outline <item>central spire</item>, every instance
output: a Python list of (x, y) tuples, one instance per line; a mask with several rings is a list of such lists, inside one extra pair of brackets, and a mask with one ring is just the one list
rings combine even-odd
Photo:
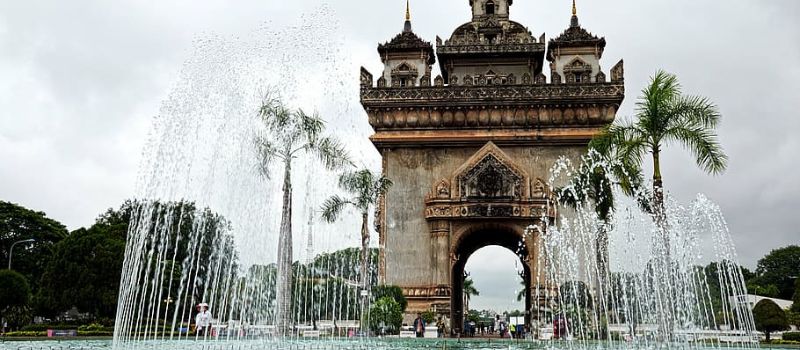
[(412, 31), (411, 22), (410, 5), (409, 0), (407, 0), (407, 2), (404, 27), (404, 32), (410, 32)]
[(577, 14), (576, 0), (573, 0), (572, 3), (572, 15), (570, 27), (579, 27), (579, 23), (578, 19)]

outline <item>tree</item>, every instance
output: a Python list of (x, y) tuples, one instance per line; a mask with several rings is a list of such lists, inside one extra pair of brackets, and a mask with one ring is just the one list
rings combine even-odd
[(469, 310), (469, 302), (472, 296), (479, 296), (480, 292), (475, 288), (473, 280), (469, 278), (465, 278), (463, 285), (464, 304), (465, 310)]
[(394, 298), (388, 297), (384, 297), (379, 299), (374, 303), (369, 311), (370, 327), (373, 331), (379, 331), (383, 327), (389, 333), (394, 334), (398, 332), (402, 324), (403, 312), (400, 305), (396, 302)]
[(0, 270), (0, 321), (9, 314), (13, 308), (26, 307), (29, 302), (31, 294), (31, 289), (25, 277), (21, 274), (17, 272), (9, 270)]
[(795, 289), (792, 300), (793, 300), (793, 304), (792, 305), (791, 310), (796, 313), (800, 313), (800, 277), (799, 277), (795, 279)]
[(283, 199), (280, 228), (278, 242), (276, 324), (279, 328), (280, 333), (285, 334), (291, 322), (292, 272), (293, 255), (292, 250), (292, 182), (291, 178), (293, 161), (302, 155), (314, 155), (329, 170), (337, 170), (351, 164), (346, 151), (337, 139), (322, 136), (326, 124), (318, 114), (308, 115), (302, 109), (291, 110), (281, 101), (268, 94), (262, 102), (258, 115), (266, 128), (266, 134), (256, 138), (256, 146), (259, 156), (259, 167), (263, 176), (268, 179), (271, 173), (270, 168), (275, 160), (282, 162), (283, 170), (283, 185), (282, 189)]
[(405, 312), (408, 303), (400, 287), (393, 285), (381, 285), (373, 287), (372, 292), (372, 297), (376, 300), (380, 299), (384, 297), (390, 297), (396, 301), (400, 306), (402, 311)]
[[(676, 76), (663, 71), (658, 71), (649, 84), (643, 91), (636, 105), (636, 120), (611, 126), (592, 143), (596, 145), (616, 145), (619, 149), (621, 158), (627, 163), (641, 164), (646, 153), (652, 155), (653, 173), (652, 213), (659, 227), (666, 230), (666, 218), (660, 156), (665, 146), (676, 143), (688, 149), (693, 155), (698, 166), (703, 170), (712, 174), (718, 174), (724, 171), (727, 165), (727, 158), (719, 142), (714, 130), (719, 123), (721, 116), (716, 105), (704, 97), (683, 95), (680, 85)], [(665, 232), (662, 237), (666, 252), (670, 252)]]
[(34, 294), (38, 291), (39, 281), (49, 257), (52, 253), (54, 245), (69, 235), (65, 225), (47, 217), (45, 213), (34, 211), (12, 203), (0, 201), (0, 263), (3, 269), (8, 265), (9, 249), (13, 243), (21, 240), (34, 239), (33, 243), (19, 244), (14, 247), (12, 269), (22, 274), (26, 279)]
[(361, 288), (367, 290), (368, 274), (367, 268), (368, 264), (368, 250), (370, 238), (369, 225), (369, 214), (378, 201), (380, 197), (384, 195), (393, 184), (390, 180), (382, 176), (377, 176), (367, 169), (363, 169), (358, 171), (345, 173), (339, 177), (339, 187), (353, 196), (349, 198), (344, 198), (334, 195), (327, 199), (322, 206), (322, 216), (324, 220), (330, 223), (335, 222), (346, 207), (353, 207), (358, 211), (362, 218), (361, 233), (362, 256), (361, 265)]
[(42, 290), (38, 297), (45, 302), (50, 310), (63, 311), (75, 306), (79, 311), (89, 313), (98, 318), (113, 318), (116, 312), (121, 274), (125, 251), (124, 231), (120, 232), (101, 224), (97, 224), (89, 229), (80, 229), (75, 231), (55, 246), (53, 257), (49, 261), (42, 278)]
[(581, 165), (566, 187), (560, 188), (556, 190), (558, 201), (563, 205), (576, 209), (588, 205), (593, 205), (598, 221), (597, 233), (595, 245), (596, 255), (598, 300), (605, 300), (604, 295), (608, 293), (606, 289), (609, 274), (608, 239), (608, 233), (611, 229), (611, 222), (615, 204), (613, 187), (619, 187), (626, 196), (639, 196), (639, 204), (648, 210), (645, 198), (641, 197), (640, 188), (643, 181), (639, 165), (621, 157), (617, 145), (602, 143), (612, 141), (607, 138), (600, 138), (593, 141), (588, 154), (582, 157)]
[(765, 333), (767, 341), (770, 341), (770, 332), (788, 330), (789, 326), (786, 314), (776, 303), (769, 299), (763, 299), (754, 306), (753, 313), (756, 329)]
[(795, 281), (800, 275), (800, 246), (795, 245), (791, 245), (786, 247), (775, 249), (758, 261), (756, 272), (757, 277), (752, 282), (763, 287), (765, 287), (771, 284), (776, 286), (778, 290), (777, 297), (781, 299), (792, 299), (795, 289)]

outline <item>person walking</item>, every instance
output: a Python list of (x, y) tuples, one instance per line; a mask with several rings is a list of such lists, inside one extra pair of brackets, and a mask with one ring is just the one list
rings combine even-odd
[(516, 331), (516, 325), (514, 323), (510, 323), (509, 328), (510, 334), (512, 339), (515, 339)]
[(442, 317), (440, 317), (438, 318), (437, 327), (437, 337), (440, 338), (444, 338), (445, 336), (445, 324)]
[(420, 313), (418, 313), (416, 318), (413, 323), (413, 326), (416, 333), (416, 338), (420, 338), (424, 337), (425, 329), (425, 323), (423, 319), (422, 318)]

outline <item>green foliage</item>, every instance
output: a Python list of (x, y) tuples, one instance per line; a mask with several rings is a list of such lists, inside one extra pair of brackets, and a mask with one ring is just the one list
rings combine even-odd
[(660, 154), (664, 147), (670, 144), (678, 144), (692, 153), (698, 166), (707, 173), (718, 174), (725, 170), (727, 163), (727, 157), (722, 149), (714, 130), (719, 123), (721, 116), (716, 105), (704, 97), (683, 95), (681, 86), (676, 76), (659, 70), (642, 92), (636, 104), (636, 119), (613, 125), (591, 142), (590, 147), (598, 149), (603, 155), (608, 147), (617, 147), (618, 157), (625, 164), (641, 165), (646, 155), (651, 155), (653, 159), (653, 167), (654, 189), (653, 212), (663, 221), (664, 212), (661, 188), (661, 176)]
[(469, 278), (464, 279), (463, 288), (463, 293), (467, 300), (470, 300), (472, 296), (479, 296), (480, 292), (476, 289), (474, 285), (474, 281)]
[(422, 319), (424, 320), (426, 325), (432, 325), (435, 320), (436, 316), (436, 315), (432, 310), (428, 310), (421, 313), (421, 315)]
[(403, 312), (400, 305), (391, 297), (384, 297), (377, 300), (372, 306), (369, 311), (369, 318), (370, 328), (374, 331), (378, 331), (384, 326), (388, 333), (397, 334), (402, 324), (402, 314)]
[(750, 293), (756, 295), (773, 298), (779, 298), (780, 291), (776, 285), (772, 284), (767, 285), (763, 286), (756, 284), (752, 284), (747, 285), (747, 288)]
[(786, 332), (782, 334), (782, 338), (783, 340), (792, 341), (800, 341), (800, 332)]
[(756, 304), (753, 310), (753, 314), (755, 322), (756, 329), (765, 333), (766, 335), (766, 339), (769, 340), (771, 332), (781, 331), (790, 329), (785, 312), (776, 304), (771, 300), (767, 299), (763, 299)]
[(800, 246), (794, 245), (773, 250), (768, 254), (758, 261), (756, 272), (757, 276), (752, 282), (761, 286), (775, 285), (779, 292), (777, 297), (781, 299), (791, 299), (796, 289), (795, 280), (800, 274)]
[(0, 201), (0, 268), (7, 268), (9, 249), (14, 242), (33, 238), (35, 242), (15, 245), (12, 260), (12, 269), (24, 275), (34, 294), (38, 291), (39, 281), (49, 257), (52, 253), (54, 245), (68, 235), (68, 231), (64, 225), (47, 217), (45, 213), (34, 211), (12, 203)]
[(561, 301), (565, 304), (572, 305), (582, 308), (592, 308), (592, 298), (587, 285), (581, 281), (571, 281), (563, 284), (559, 287)]
[(21, 274), (17, 272), (8, 270), (0, 270), (0, 317), (6, 317), (15, 312), (14, 308), (26, 307), (30, 301), (31, 293), (30, 287), (25, 277)]
[(794, 325), (796, 327), (800, 328), (800, 312), (787, 311), (786, 314), (787, 320), (790, 325)]
[(100, 224), (96, 224), (89, 229), (79, 229), (57, 244), (53, 255), (48, 264), (42, 279), (42, 290), (38, 297), (40, 301), (46, 303), (49, 309), (60, 311), (76, 306), (81, 312), (88, 312), (99, 317), (115, 317), (117, 300), (125, 249), (124, 231), (120, 232), (121, 228)]
[(384, 297), (390, 297), (396, 301), (400, 306), (402, 311), (405, 312), (408, 303), (400, 287), (393, 285), (378, 285), (373, 287), (372, 292), (372, 296), (374, 300), (378, 300)]

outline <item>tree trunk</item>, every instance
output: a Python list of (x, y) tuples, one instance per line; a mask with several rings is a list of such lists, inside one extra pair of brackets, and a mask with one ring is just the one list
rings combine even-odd
[(292, 211), (291, 159), (285, 160), (285, 169), (283, 189), (283, 203), (278, 246), (277, 270), (276, 321), (279, 335), (283, 336), (288, 335), (291, 323), (292, 269), (292, 262), (293, 258), (292, 249), (292, 227), (291, 223)]
[(664, 191), (662, 177), (660, 167), (660, 148), (657, 144), (653, 150), (654, 173), (653, 180), (653, 212), (659, 243), (661, 252), (655, 257), (656, 265), (655, 273), (657, 286), (656, 291), (663, 320), (662, 329), (666, 341), (671, 341), (673, 336), (675, 311), (674, 304), (669, 300), (671, 296), (665, 293), (670, 290), (670, 282), (674, 276), (672, 274), (671, 247), (664, 197)]
[(361, 286), (365, 291), (368, 286), (368, 261), (369, 255), (368, 253), (370, 237), (368, 227), (368, 214), (363, 212), (362, 217), (361, 240), (362, 247), (361, 256)]
[[(368, 262), (369, 254), (368, 247), (370, 238), (368, 226), (368, 213), (362, 213), (361, 243), (362, 244), (361, 255), (361, 287), (363, 291), (366, 291), (369, 285), (368, 276)], [(363, 297), (361, 311), (362, 309), (361, 326), (362, 331), (366, 331), (367, 297)]]
[(658, 229), (661, 233), (662, 247), (666, 256), (670, 256), (670, 244), (667, 229), (667, 220), (664, 199), (664, 193), (662, 177), (660, 169), (660, 151), (659, 147), (655, 147), (653, 151), (654, 172), (653, 181), (653, 215)]
[(765, 331), (766, 342), (770, 342), (771, 338), (770, 337), (770, 333), (769, 331)]
[[(608, 313), (607, 306), (608, 297), (607, 299), (609, 285), (608, 281), (608, 277), (610, 273), (609, 268), (608, 239), (608, 223), (604, 221), (598, 228), (596, 244), (596, 249), (597, 269), (598, 273), (597, 284), (595, 289), (596, 297), (594, 308), (597, 315), (597, 319), (602, 320), (601, 316), (607, 316)], [(599, 335), (599, 339), (606, 339), (608, 335), (607, 326), (602, 326), (606, 328), (600, 330)]]

